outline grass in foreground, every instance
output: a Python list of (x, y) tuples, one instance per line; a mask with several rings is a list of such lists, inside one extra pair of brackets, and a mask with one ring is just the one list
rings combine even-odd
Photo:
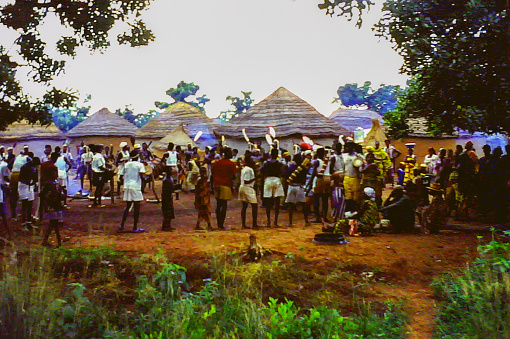
[(496, 339), (510, 338), (510, 244), (499, 242), (493, 239), (488, 245), (479, 245), (480, 258), (466, 268), (459, 274), (447, 274), (433, 283), (435, 297), (441, 302), (436, 323), (436, 338), (475, 338)]
[[(373, 311), (369, 304), (361, 304), (358, 315), (346, 317), (337, 309), (321, 305), (307, 309), (301, 309), (292, 301), (273, 298), (263, 301), (260, 285), (248, 283), (238, 276), (233, 280), (232, 272), (239, 270), (240, 262), (235, 265), (213, 263), (213, 278), (197, 291), (189, 292), (185, 268), (169, 262), (164, 255), (147, 256), (131, 259), (122, 254), (106, 248), (98, 249), (61, 249), (52, 251), (36, 248), (25, 254), (5, 253), (1, 262), (0, 301), (0, 338), (7, 338), (363, 338), (405, 338), (405, 318), (400, 306), (388, 303), (383, 311)], [(269, 271), (263, 264), (245, 264), (245, 268), (253, 272), (249, 279)]]

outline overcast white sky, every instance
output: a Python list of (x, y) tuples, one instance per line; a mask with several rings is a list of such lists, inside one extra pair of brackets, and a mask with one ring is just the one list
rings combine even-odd
[[(173, 101), (164, 92), (182, 80), (200, 85), (199, 95), (206, 94), (211, 100), (205, 107), (208, 115), (212, 117), (229, 108), (226, 95), (242, 96), (241, 91), (253, 91), (252, 98), (258, 103), (282, 85), (308, 102), (327, 117), (339, 106), (331, 103), (338, 87), (346, 83), (370, 81), (377, 87), (380, 83), (404, 85), (406, 77), (398, 73), (403, 60), (392, 50), (389, 42), (375, 37), (371, 29), (380, 16), (380, 1), (369, 13), (361, 30), (344, 18), (328, 16), (318, 8), (316, 0), (155, 0), (143, 17), (156, 36), (156, 40), (147, 47), (133, 48), (114, 44), (104, 54), (96, 53), (92, 55), (86, 50), (81, 50), (76, 58), (68, 63), (66, 73), (52, 83), (59, 88), (69, 88), (93, 96), (92, 111), (105, 107), (112, 111), (130, 104), (135, 113), (143, 113), (155, 108), (154, 101)], [(2, 34), (1, 43), (8, 47), (12, 44), (7, 34)], [(49, 22), (46, 34), (55, 34), (55, 28)], [(30, 91), (36, 95), (41, 92), (36, 86), (30, 85)]]

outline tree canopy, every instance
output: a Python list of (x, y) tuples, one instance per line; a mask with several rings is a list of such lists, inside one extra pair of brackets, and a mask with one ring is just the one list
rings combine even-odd
[(372, 89), (370, 81), (366, 81), (360, 88), (357, 83), (347, 84), (339, 87), (337, 91), (338, 97), (334, 99), (333, 103), (340, 101), (345, 106), (365, 106), (369, 109), (377, 112), (383, 114), (388, 111), (391, 111), (395, 109), (397, 105), (397, 93), (399, 90), (399, 86), (387, 85), (382, 84), (377, 90)]
[(135, 114), (133, 110), (130, 109), (128, 104), (124, 109), (120, 109), (120, 108), (115, 111), (115, 115), (116, 114), (122, 117), (131, 123), (139, 128), (143, 126), (148, 123), (148, 122), (159, 114), (156, 110), (151, 110), (147, 113)]
[[(51, 109), (58, 107), (70, 107), (77, 98), (76, 94), (52, 88), (42, 98), (34, 99), (24, 92), (22, 86), (16, 78), (16, 73), (26, 69), (32, 77), (32, 81), (48, 86), (53, 78), (61, 73), (65, 67), (65, 61), (54, 59), (48, 49), (53, 48), (62, 56), (74, 57), (78, 47), (83, 46), (92, 51), (103, 50), (110, 45), (109, 32), (118, 22), (124, 22), (128, 26), (127, 30), (117, 36), (117, 43), (133, 46), (146, 45), (155, 38), (152, 33), (138, 17), (143, 10), (147, 8), (151, 0), (19, 0), (0, 6), (0, 24), (16, 33), (18, 37), (11, 43), (3, 41), (8, 46), (0, 45), (0, 130), (16, 120), (25, 119), (32, 123), (50, 123), (52, 118)], [(47, 42), (43, 41), (39, 29), (49, 15), (56, 17), (63, 27), (70, 28), (71, 34), (59, 38), (55, 46), (48, 46)]]
[[(510, 5), (509, 1), (477, 0), (463, 1), (455, 0), (447, 1), (425, 0), (386, 0), (383, 7), (383, 16), (375, 28), (378, 35), (390, 39), (394, 44), (394, 49), (405, 59), (401, 71), (411, 76), (411, 84), (401, 99), (398, 110), (405, 118), (424, 117), (428, 121), (430, 131), (450, 133), (459, 128), (470, 131), (494, 132), (503, 131), (510, 132)], [(345, 15), (361, 14), (367, 7), (367, 1), (347, 0), (325, 0), (319, 7), (326, 10), (328, 14), (338, 13)]]
[(252, 92), (247, 92), (241, 91), (244, 97), (243, 99), (239, 98), (240, 97), (227, 96), (225, 101), (231, 101), (231, 105), (235, 108), (232, 110), (232, 109), (220, 112), (219, 116), (219, 120), (224, 123), (229, 121), (243, 113), (244, 113), (250, 108), (254, 100), (251, 97)]
[(52, 108), (51, 111), (53, 121), (58, 128), (63, 132), (67, 132), (68, 131), (87, 118), (90, 112), (91, 106), (86, 104), (91, 100), (91, 95), (86, 95), (86, 96), (82, 104), (79, 105), (78, 102), (74, 102), (72, 106), (68, 108)]
[[(205, 104), (210, 101), (205, 94), (199, 97), (196, 96), (196, 95), (200, 88), (200, 87), (192, 82), (188, 83), (181, 81), (175, 88), (171, 88), (165, 92), (174, 99), (174, 102), (184, 102), (189, 104), (198, 108), (203, 112), (205, 112)], [(155, 106), (160, 109), (165, 109), (174, 103), (156, 101)], [(194, 101), (185, 100), (192, 96), (195, 96)]]

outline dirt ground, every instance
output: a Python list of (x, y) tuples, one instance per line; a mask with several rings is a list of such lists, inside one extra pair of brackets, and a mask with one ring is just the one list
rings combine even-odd
[[(181, 193), (179, 200), (174, 201), (176, 219), (171, 223), (177, 230), (172, 232), (160, 232), (162, 217), (159, 203), (142, 202), (139, 227), (145, 228), (148, 232), (137, 234), (116, 232), (121, 220), (124, 203), (118, 199), (113, 205), (108, 198), (105, 208), (88, 208), (89, 200), (77, 199), (69, 202), (69, 208), (65, 213), (65, 220), (63, 228), (64, 246), (94, 246), (105, 245), (133, 254), (164, 252), (175, 262), (184, 266), (205, 264), (213, 254), (244, 249), (248, 243), (250, 234), (255, 233), (261, 245), (278, 253), (299, 255), (305, 271), (312, 270), (318, 274), (333, 266), (351, 269), (355, 274), (364, 275), (373, 271), (379, 279), (373, 279), (368, 286), (367, 299), (379, 301), (405, 299), (405, 307), (410, 316), (409, 332), (411, 338), (430, 338), (436, 309), (430, 284), (434, 278), (444, 272), (457, 270), (476, 257), (476, 249), (480, 241), (476, 236), (482, 234), (487, 238), (491, 237), (488, 232), (471, 232), (445, 231), (438, 235), (400, 235), (381, 233), (368, 237), (349, 237), (346, 245), (323, 245), (312, 242), (314, 234), (322, 232), (320, 223), (305, 228), (302, 213), (298, 213), (294, 227), (266, 228), (255, 230), (240, 230), (240, 203), (236, 200), (229, 202), (226, 223), (227, 231), (193, 231), (196, 220), (192, 194)], [(11, 225), (19, 242), (33, 242), (41, 240), (32, 238), (21, 231), (21, 225), (13, 220)], [(288, 212), (282, 210), (279, 225), (288, 224)], [(306, 299), (307, 289), (300, 286), (294, 294)], [(264, 209), (259, 208), (259, 225), (265, 225)], [(131, 214), (125, 228), (130, 228), (132, 224)], [(215, 202), (212, 198), (213, 221)], [(160, 192), (159, 182), (155, 191)], [(152, 198), (152, 192), (144, 197)], [(251, 216), (251, 209), (248, 213), (248, 221)]]

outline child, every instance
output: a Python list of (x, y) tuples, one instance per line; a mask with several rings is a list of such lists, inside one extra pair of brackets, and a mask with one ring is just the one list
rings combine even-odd
[(171, 227), (171, 220), (175, 218), (174, 213), (173, 196), (172, 196), (174, 189), (174, 184), (172, 176), (170, 167), (165, 167), (165, 174), (162, 185), (162, 210), (163, 218), (162, 231), (171, 231), (176, 229)]
[(211, 205), (210, 203), (211, 191), (207, 176), (207, 169), (204, 167), (200, 167), (200, 177), (195, 187), (195, 207), (198, 211), (198, 217), (195, 229), (200, 230), (200, 223), (202, 220), (207, 222), (207, 229), (212, 231), (211, 220)]

